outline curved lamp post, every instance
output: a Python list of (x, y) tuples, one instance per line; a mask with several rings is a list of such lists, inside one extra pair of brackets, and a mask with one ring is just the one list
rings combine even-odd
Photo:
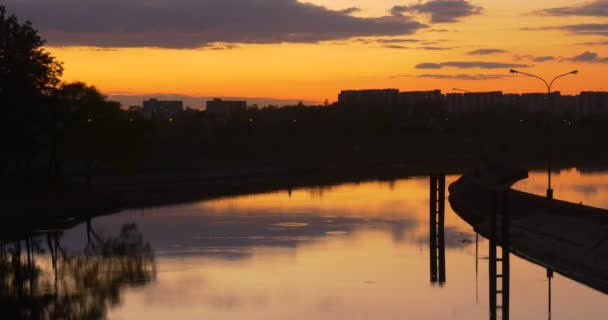
[(551, 89), (555, 81), (560, 78), (569, 75), (574, 75), (578, 74), (578, 70), (574, 70), (570, 72), (557, 76), (550, 81), (552, 82), (548, 82), (544, 79), (540, 77), (533, 74), (523, 72), (516, 70), (512, 69), (511, 68), (510, 73), (515, 74), (520, 74), (539, 79), (540, 80), (546, 85), (548, 94), (549, 93), (551, 93)]
[[(515, 74), (520, 74), (538, 79), (542, 81), (546, 85), (547, 91), (547, 102), (551, 91), (552, 87), (556, 80), (563, 77), (570, 75), (574, 75), (578, 74), (578, 70), (574, 70), (567, 73), (562, 74), (555, 77), (549, 82), (542, 78), (536, 75), (516, 70), (510, 68), (510, 73)], [(548, 179), (547, 198), (549, 199), (553, 199), (553, 190), (551, 187), (551, 159), (549, 159), (548, 167), (547, 171), (548, 175)]]

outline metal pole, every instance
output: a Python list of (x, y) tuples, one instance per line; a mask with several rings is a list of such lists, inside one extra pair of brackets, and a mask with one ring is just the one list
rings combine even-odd
[(549, 268), (547, 268), (548, 288), (548, 319), (551, 320), (552, 316), (552, 286), (553, 270)]
[(438, 258), (437, 253), (437, 196), (438, 179), (435, 175), (430, 175), (430, 188), (429, 211), (429, 229), (430, 263), (430, 277), (431, 283), (436, 283), (438, 280), (437, 270), (438, 268), (437, 262)]
[[(546, 85), (547, 90), (546, 103), (547, 108), (548, 106), (552, 87), (556, 80), (562, 77), (569, 75), (574, 75), (578, 74), (578, 70), (574, 70), (570, 72), (559, 75), (553, 78), (551, 82), (548, 82), (543, 78), (536, 75), (512, 69), (511, 68), (510, 73), (516, 74), (520, 74), (539, 79)], [(552, 200), (553, 198), (553, 190), (551, 187), (551, 170), (552, 164), (551, 160), (552, 154), (551, 141), (552, 141), (549, 137), (549, 154), (547, 174), (548, 174), (548, 187), (546, 193), (547, 199)], [(549, 131), (550, 129), (550, 122), (549, 124)]]
[(437, 223), (438, 231), (438, 248), (439, 252), (438, 257), (439, 281), (440, 285), (445, 284), (446, 280), (446, 274), (445, 251), (445, 174), (440, 174), (439, 179), (438, 202), (438, 225)]

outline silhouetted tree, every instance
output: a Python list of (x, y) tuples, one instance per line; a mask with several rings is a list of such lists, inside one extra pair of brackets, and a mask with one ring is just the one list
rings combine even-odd
[[(45, 102), (52, 90), (59, 83), (63, 70), (62, 65), (43, 48), (44, 42), (37, 33), (29, 21), (21, 24), (14, 15), (7, 15), (5, 6), (0, 6), (0, 103), (5, 120), (2, 126), (1, 136), (2, 144), (8, 153), (12, 153), (13, 159), (19, 161), (22, 167), (27, 170), (40, 148), (42, 134), (46, 126), (48, 113), (45, 109)], [(6, 157), (3, 157), (4, 161), (8, 161)], [(4, 163), (4, 168), (9, 163)]]
[(130, 159), (131, 151), (137, 149), (133, 138), (137, 135), (128, 113), (120, 109), (120, 104), (109, 101), (93, 86), (89, 86), (81, 82), (60, 85), (55, 94), (59, 108), (65, 116), (64, 120), (68, 132), (64, 137), (64, 142), (69, 148), (66, 152), (71, 152), (72, 156), (82, 164), (86, 181), (88, 184), (103, 165), (112, 165), (117, 168)]

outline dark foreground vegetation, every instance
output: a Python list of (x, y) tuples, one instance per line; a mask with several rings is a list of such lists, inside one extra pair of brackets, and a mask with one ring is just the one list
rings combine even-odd
[(337, 105), (251, 108), (244, 112), (219, 115), (189, 109), (171, 119), (145, 119), (137, 109), (124, 109), (117, 103), (108, 101), (95, 87), (82, 83), (61, 83), (63, 65), (43, 49), (44, 42), (29, 23), (21, 23), (0, 5), (0, 100), (5, 120), (0, 133), (4, 155), (0, 161), (2, 180), (2, 199), (15, 217), (46, 215), (96, 214), (124, 206), (140, 206), (239, 193), (379, 177), (387, 178), (424, 173), (434, 170), (458, 171), (476, 164), (480, 159), (497, 157), (529, 167), (544, 167), (550, 158), (555, 165), (604, 166), (608, 153), (600, 141), (608, 132), (608, 118), (582, 118), (573, 114), (523, 113), (505, 109), (482, 113), (450, 114), (440, 105), (421, 106), (413, 113), (403, 108), (374, 105), (359, 106)]

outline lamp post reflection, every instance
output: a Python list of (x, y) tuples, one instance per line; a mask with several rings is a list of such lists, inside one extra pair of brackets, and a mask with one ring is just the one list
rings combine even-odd
[(445, 248), (445, 174), (431, 174), (430, 180), (429, 225), (430, 266), (430, 273), (431, 283), (437, 283), (441, 286), (445, 285), (446, 279)]
[(551, 320), (552, 316), (552, 283), (553, 273), (553, 269), (549, 268), (546, 269), (547, 273), (548, 285), (548, 319)]
[[(493, 212), (490, 212), (489, 262), (489, 294), (490, 320), (496, 320), (498, 313), (502, 315), (501, 319), (505, 320), (509, 320), (510, 284), (510, 238), (509, 234), (510, 226), (510, 219), (508, 209), (508, 194), (504, 188), (498, 188), (495, 192)], [(498, 250), (500, 245), (503, 250)], [(497, 301), (501, 302), (500, 306)]]

